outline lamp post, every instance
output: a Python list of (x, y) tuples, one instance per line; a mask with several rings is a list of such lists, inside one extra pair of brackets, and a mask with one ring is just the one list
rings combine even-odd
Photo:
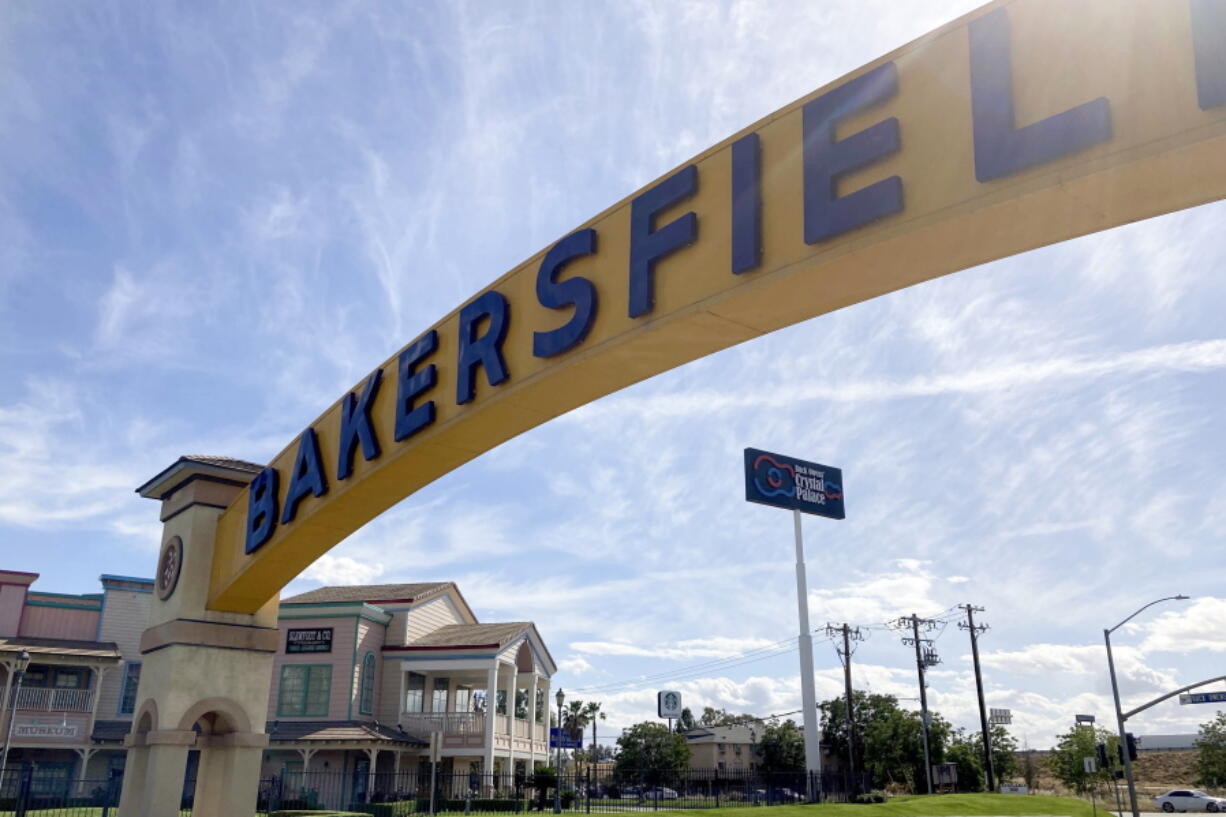
[(1133, 817), (1140, 817), (1131, 760), (1127, 745), (1125, 725), (1111, 647), (1110, 635), (1144, 610), (1159, 603), (1172, 600), (1188, 600), (1188, 596), (1180, 594), (1174, 596), (1161, 598), (1144, 605), (1112, 628), (1104, 629), (1104, 634), (1110, 678), (1112, 686), (1119, 738), (1120, 753), (1123, 760), (1131, 810)]
[(29, 653), (24, 651), (18, 655), (12, 668), (14, 681), (12, 696), (7, 703), (9, 717), (3, 747), (0, 751), (0, 787), (2, 787), (3, 778), (6, 767), (15, 718), (15, 703), (19, 695), (24, 675), (30, 661)]
[(554, 814), (561, 813), (561, 799), (560, 795), (561, 779), (561, 750), (562, 724), (562, 709), (565, 697), (562, 688), (559, 688), (555, 696), (558, 709), (556, 740), (555, 746), (556, 752), (555, 770), (556, 774), (554, 806)]

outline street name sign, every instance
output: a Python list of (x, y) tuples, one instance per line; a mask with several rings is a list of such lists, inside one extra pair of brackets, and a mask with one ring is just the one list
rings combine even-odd
[(747, 447), (744, 451), (746, 495), (748, 501), (835, 519), (844, 519), (843, 478), (841, 469)]
[(549, 748), (554, 749), (578, 749), (583, 747), (582, 735), (576, 735), (558, 727), (550, 727), (550, 737)]
[(1181, 705), (1193, 704), (1226, 703), (1226, 691), (1219, 692), (1195, 693), (1184, 693), (1179, 695), (1179, 701)]

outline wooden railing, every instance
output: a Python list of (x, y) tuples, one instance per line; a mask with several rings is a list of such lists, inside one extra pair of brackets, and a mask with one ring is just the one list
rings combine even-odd
[(19, 710), (36, 711), (91, 712), (93, 690), (85, 689), (65, 689), (24, 687), (14, 691), (14, 708)]

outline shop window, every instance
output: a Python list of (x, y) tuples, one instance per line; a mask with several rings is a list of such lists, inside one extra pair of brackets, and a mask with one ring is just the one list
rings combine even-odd
[(460, 686), (455, 689), (454, 694), (454, 704), (456, 712), (467, 712), (474, 711), (473, 707), (472, 692), (471, 688)]
[(425, 676), (417, 673), (409, 672), (406, 688), (405, 707), (405, 712), (422, 712), (424, 708), (424, 698)]
[(141, 662), (129, 662), (125, 664), (118, 711), (118, 715), (130, 715), (134, 714), (141, 668)]
[(448, 692), (450, 684), (449, 678), (445, 677), (435, 677), (431, 697), (431, 712), (447, 712)]
[(328, 715), (332, 665), (286, 665), (281, 668), (277, 712), (278, 716), (324, 717)]
[(368, 652), (364, 658), (361, 672), (360, 681), (359, 712), (366, 715), (373, 714), (374, 705), (376, 674), (376, 661), (373, 652)]

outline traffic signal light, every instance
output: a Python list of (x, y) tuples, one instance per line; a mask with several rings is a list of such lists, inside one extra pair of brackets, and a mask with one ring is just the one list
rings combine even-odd
[(1110, 764), (1107, 751), (1107, 746), (1105, 742), (1099, 742), (1096, 746), (1096, 750), (1099, 768), (1104, 770), (1110, 767)]
[(1138, 745), (1136, 739), (1132, 733), (1126, 733), (1125, 736), (1129, 760), (1134, 762), (1138, 757)]

